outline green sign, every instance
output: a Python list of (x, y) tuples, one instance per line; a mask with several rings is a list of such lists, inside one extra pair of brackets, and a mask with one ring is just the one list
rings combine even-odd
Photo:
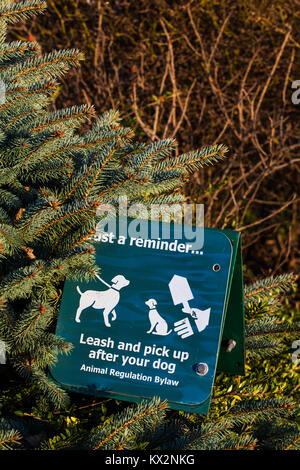
[[(101, 240), (94, 243), (97, 263), (101, 270), (100, 275), (90, 283), (66, 281), (57, 326), (56, 333), (74, 344), (74, 348), (68, 356), (61, 356), (51, 371), (52, 377), (69, 390), (130, 401), (138, 401), (156, 396), (167, 399), (170, 408), (207, 414), (217, 369), (238, 374), (244, 374), (244, 330), (243, 293), (240, 234), (236, 232), (204, 228), (204, 243), (201, 249), (193, 249), (188, 240), (176, 239), (174, 233), (174, 224), (169, 240), (124, 236), (117, 233), (103, 235)], [(157, 221), (159, 230), (162, 225)]]

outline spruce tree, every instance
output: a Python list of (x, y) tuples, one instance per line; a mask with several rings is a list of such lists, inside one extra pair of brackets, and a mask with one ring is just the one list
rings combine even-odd
[[(73, 346), (53, 333), (61, 296), (62, 282), (69, 277), (88, 280), (94, 277), (98, 270), (93, 257), (93, 246), (89, 240), (97, 223), (97, 207), (102, 204), (116, 204), (120, 195), (126, 195), (129, 203), (141, 202), (145, 204), (181, 202), (185, 200), (183, 189), (188, 173), (224, 158), (227, 149), (223, 144), (207, 147), (178, 156), (172, 154), (176, 144), (173, 139), (166, 139), (146, 145), (133, 141), (133, 131), (122, 125), (119, 114), (112, 109), (98, 118), (92, 106), (84, 105), (49, 112), (51, 99), (59, 85), (58, 80), (70, 67), (77, 66), (84, 56), (77, 50), (65, 50), (44, 55), (36, 42), (18, 41), (6, 42), (7, 27), (17, 21), (29, 18), (45, 10), (46, 4), (37, 0), (16, 2), (0, 1), (0, 79), (5, 87), (5, 101), (0, 106), (0, 254), (1, 283), (0, 336), (7, 350), (8, 366), (32, 384), (41, 395), (41, 409), (53, 406), (56, 410), (69, 404), (68, 394), (47, 376), (47, 367), (55, 361), (58, 354), (67, 354)], [(254, 448), (259, 438), (259, 431), (273, 418), (269, 442), (260, 445), (296, 446), (299, 438), (294, 424), (288, 421), (287, 414), (292, 413), (293, 404), (288, 401), (243, 401), (231, 409), (231, 413), (214, 422), (204, 422), (201, 417), (179, 413), (173, 418), (166, 413), (167, 404), (155, 398), (151, 403), (132, 406), (118, 413), (106, 422), (84, 432), (73, 427), (60, 435), (50, 426), (18, 416), (10, 417), (4, 412), (0, 422), (0, 449), (31, 447), (45, 449), (55, 448), (114, 449), (139, 448), (143, 449)], [(278, 320), (279, 306), (276, 297), (281, 289), (290, 288), (295, 280), (290, 275), (258, 283), (247, 290), (245, 304), (249, 316), (271, 310), (273, 315), (248, 322), (248, 347), (256, 354), (273, 353), (277, 346), (274, 338), (287, 331), (287, 326)], [(257, 420), (262, 425), (247, 434), (242, 426)], [(29, 437), (43, 432), (45, 436), (34, 443)], [(83, 122), (90, 123), (89, 131), (82, 132)], [(2, 396), (4, 410), (7, 397)]]

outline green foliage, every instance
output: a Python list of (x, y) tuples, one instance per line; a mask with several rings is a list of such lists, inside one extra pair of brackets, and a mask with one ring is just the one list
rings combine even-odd
[(287, 274), (274, 277), (270, 277), (263, 280), (258, 281), (254, 283), (250, 286), (245, 289), (245, 295), (246, 299), (253, 299), (258, 300), (262, 298), (278, 296), (280, 294), (288, 292), (295, 282), (295, 280), (298, 278), (292, 274)]
[(298, 321), (290, 323), (279, 318), (280, 309), (281, 305), (279, 301), (280, 295), (284, 294), (290, 291), (295, 284), (297, 277), (292, 274), (271, 277), (255, 282), (245, 289), (245, 308), (246, 316), (250, 319), (246, 329), (246, 345), (250, 354), (251, 355), (258, 358), (269, 357), (275, 353), (280, 351), (282, 347), (282, 342), (286, 335), (290, 334), (290, 338), (299, 331), (300, 325)]
[(13, 429), (9, 429), (6, 422), (5, 421), (1, 419), (0, 422), (0, 450), (11, 450), (13, 449), (15, 445), (19, 445), (22, 437), (21, 434)]
[(149, 402), (143, 402), (133, 407), (126, 408), (120, 413), (116, 414), (99, 426), (91, 430), (86, 438), (82, 442), (82, 447), (86, 449), (95, 450), (120, 450), (126, 448), (136, 448), (143, 440), (143, 436), (148, 433), (152, 436), (155, 434), (157, 428), (161, 426), (165, 417), (165, 413), (166, 403), (156, 398)]

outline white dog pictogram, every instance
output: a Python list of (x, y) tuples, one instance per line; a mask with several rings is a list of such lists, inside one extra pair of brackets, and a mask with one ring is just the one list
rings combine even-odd
[(114, 321), (116, 318), (116, 313), (115, 308), (119, 302), (120, 298), (120, 294), (119, 291), (130, 284), (130, 281), (126, 279), (123, 275), (117, 275), (111, 280), (112, 284), (111, 286), (105, 282), (98, 276), (95, 276), (102, 282), (110, 288), (108, 290), (102, 291), (89, 290), (82, 293), (77, 285), (77, 290), (81, 297), (80, 298), (79, 306), (76, 313), (75, 321), (80, 323), (80, 316), (82, 311), (89, 307), (96, 309), (103, 309), (103, 314), (104, 322), (107, 327), (110, 327), (111, 325), (108, 318), (110, 313), (112, 314), (111, 321)]
[(156, 308), (157, 302), (155, 299), (152, 298), (145, 302), (145, 304), (149, 307), (149, 311), (150, 329), (146, 332), (158, 335), (165, 336), (171, 333), (172, 329), (168, 331), (168, 325), (167, 323), (161, 316), (158, 312)]

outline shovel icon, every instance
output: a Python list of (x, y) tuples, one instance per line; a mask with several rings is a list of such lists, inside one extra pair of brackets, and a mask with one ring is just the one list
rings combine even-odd
[(191, 308), (189, 305), (189, 301), (194, 299), (189, 283), (186, 277), (174, 275), (169, 283), (169, 287), (172, 298), (174, 305), (183, 304), (182, 311), (184, 313), (190, 314), (194, 320), (196, 325), (199, 332), (203, 331), (205, 329), (209, 322), (211, 308), (202, 311), (202, 310), (195, 308)]

